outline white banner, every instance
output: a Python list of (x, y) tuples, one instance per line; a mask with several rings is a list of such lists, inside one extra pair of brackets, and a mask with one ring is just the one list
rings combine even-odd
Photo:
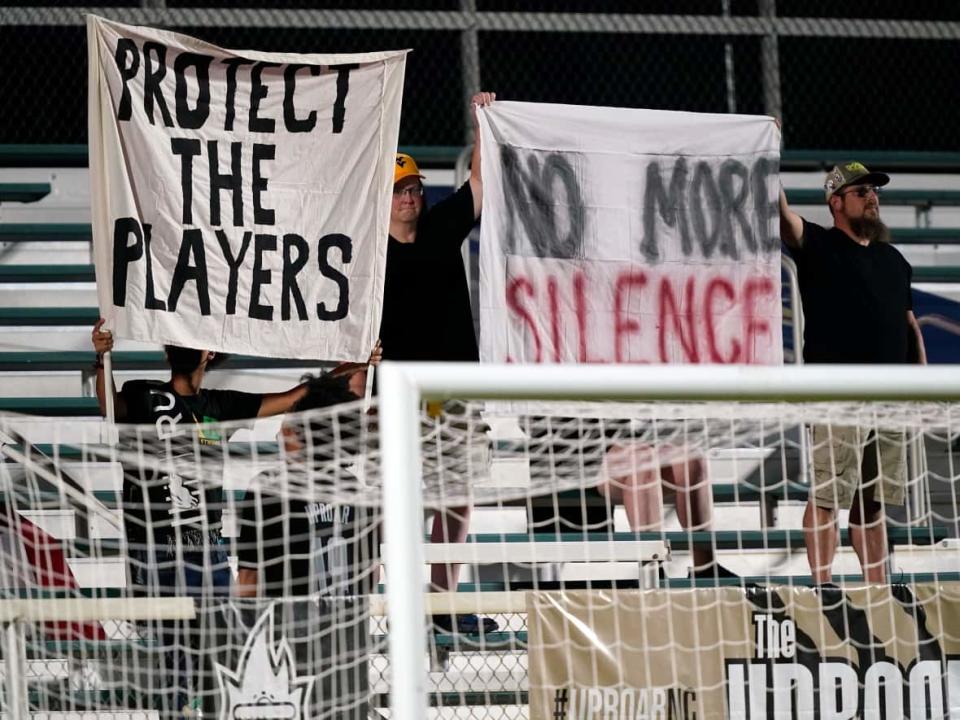
[(481, 232), (481, 357), (484, 362), (746, 363), (781, 364), (783, 360), (778, 205), (779, 131), (768, 117), (499, 102), (480, 112), (484, 198)]
[(304, 55), (225, 50), (184, 35), (149, 28), (126, 26), (88, 15), (89, 97), (89, 137), (94, 251), (100, 311), (117, 337), (235, 353), (323, 360), (365, 360), (379, 333), (392, 186), (406, 51), (359, 54)]

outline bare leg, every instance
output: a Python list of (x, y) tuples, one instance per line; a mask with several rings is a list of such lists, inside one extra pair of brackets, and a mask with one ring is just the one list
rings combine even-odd
[(662, 526), (663, 508), (663, 490), (658, 471), (651, 466), (652, 455), (648, 449), (639, 449), (628, 445), (612, 447), (604, 459), (606, 480), (598, 486), (598, 490), (605, 495), (613, 502), (623, 504), (631, 530), (635, 532), (658, 530)]
[[(461, 543), (465, 541), (469, 525), (470, 507), (459, 507), (435, 512), (433, 518), (433, 525), (431, 535), (431, 543)], [(443, 565), (434, 563), (431, 567), (431, 583), (435, 591), (441, 591), (456, 590), (459, 574), (460, 564)]]
[(869, 497), (862, 497), (859, 491), (854, 497), (850, 515), (849, 525), (852, 544), (859, 558), (865, 582), (885, 583), (888, 549), (885, 518), (881, 504)]
[(817, 506), (812, 496), (807, 505), (803, 519), (803, 527), (808, 560), (814, 582), (818, 584), (829, 583), (832, 579), (832, 564), (836, 553), (838, 541), (835, 510)]
[[(705, 464), (701, 458), (692, 458), (686, 461), (680, 460), (664, 468), (664, 482), (668, 488), (676, 491), (676, 507), (681, 527), (687, 530), (696, 531), (709, 529), (712, 519), (712, 498), (711, 489), (706, 477)], [(712, 544), (696, 543), (692, 549), (694, 569), (707, 566), (714, 562), (715, 556)]]

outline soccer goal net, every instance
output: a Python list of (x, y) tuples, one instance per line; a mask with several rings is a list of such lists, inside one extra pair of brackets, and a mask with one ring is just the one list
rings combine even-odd
[(0, 416), (2, 699), (6, 718), (538, 718), (551, 719), (960, 717), (960, 562), (957, 503), (960, 384), (952, 374), (891, 369), (818, 375), (815, 369), (403, 367), (384, 365), (379, 399), (241, 423), (176, 422), (116, 428), (44, 418)]

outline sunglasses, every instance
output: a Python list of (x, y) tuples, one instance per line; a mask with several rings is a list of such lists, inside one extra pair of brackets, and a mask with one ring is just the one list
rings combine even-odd
[(879, 197), (882, 191), (881, 187), (873, 185), (862, 185), (838, 194), (840, 195), (855, 194), (860, 198), (864, 198), (868, 197), (870, 193), (874, 193)]

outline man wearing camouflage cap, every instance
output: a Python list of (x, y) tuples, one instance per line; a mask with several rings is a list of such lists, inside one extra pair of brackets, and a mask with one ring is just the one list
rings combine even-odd
[[(808, 221), (791, 210), (782, 189), (780, 193), (781, 237), (796, 261), (805, 322), (803, 357), (806, 363), (926, 363), (922, 334), (911, 307), (911, 266), (889, 242), (889, 231), (880, 218), (879, 201), (881, 188), (890, 182), (888, 174), (870, 171), (858, 161), (835, 166), (824, 179), (825, 197), (835, 225), (830, 230)], [(832, 580), (831, 566), (837, 550), (836, 510), (849, 508), (850, 536), (867, 582), (886, 582), (887, 555), (884, 505), (903, 505), (906, 487), (905, 438), (903, 433), (847, 426), (819, 425), (812, 427), (814, 484), (803, 521), (808, 558), (815, 583), (826, 584)]]

